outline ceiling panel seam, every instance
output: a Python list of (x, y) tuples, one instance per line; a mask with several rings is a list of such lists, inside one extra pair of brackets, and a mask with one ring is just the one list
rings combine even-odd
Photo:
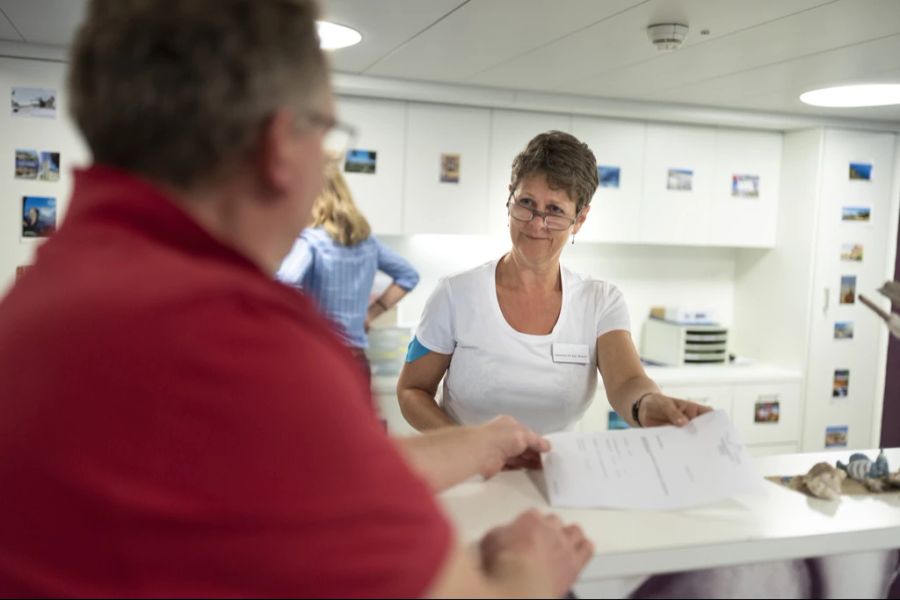
[(540, 50), (568, 37), (595, 26), (603, 22), (617, 17), (652, 1), (653, 0), (643, 0), (643, 1), (609, 15), (603, 18), (568, 32), (544, 43), (512, 57), (508, 58), (488, 67), (464, 77), (461, 81), (465, 82), (470, 81), (479, 75), (508, 63), (522, 57)]
[(397, 45), (393, 48), (382, 55), (369, 65), (361, 70), (361, 73), (365, 74), (383, 60), (395, 53), (401, 48), (431, 29), (470, 2), (472, 0), (464, 0), (455, 7), (415, 34)]
[(13, 29), (20, 37), (20, 41), (27, 42), (27, 41), (15, 24), (9, 17), (5, 12), (1, 6), (0, 9), (0, 15), (2, 15), (10, 25)]

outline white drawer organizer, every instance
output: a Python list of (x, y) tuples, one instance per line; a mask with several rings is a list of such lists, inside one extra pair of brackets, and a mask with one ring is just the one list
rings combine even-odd
[(721, 364), (727, 362), (727, 328), (718, 325), (704, 324), (685, 324), (651, 318), (644, 323), (641, 356), (649, 361), (666, 365), (677, 366), (688, 364), (701, 364), (716, 363)]
[[(763, 365), (689, 365), (681, 367), (646, 367), (647, 374), (658, 384), (664, 393), (673, 397), (690, 400), (722, 410), (730, 415), (736, 428), (752, 454), (756, 456), (795, 452), (800, 448), (801, 422), (800, 400), (802, 379), (799, 372)], [(610, 408), (601, 379), (594, 400), (581, 422), (581, 431), (602, 431), (608, 428)]]

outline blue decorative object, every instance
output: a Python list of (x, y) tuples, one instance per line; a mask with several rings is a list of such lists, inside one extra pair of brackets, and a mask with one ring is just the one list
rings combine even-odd
[(882, 448), (875, 461), (870, 468), (868, 473), (868, 477), (872, 478), (885, 477), (889, 475), (889, 467), (887, 459)]
[(853, 453), (850, 458), (847, 464), (843, 464), (841, 461), (837, 461), (836, 466), (847, 473), (849, 477), (857, 481), (864, 482), (867, 476), (872, 462), (865, 454), (859, 453)]
[(879, 478), (889, 476), (889, 467), (887, 459), (884, 454), (882, 449), (874, 462), (869, 457), (862, 453), (852, 453), (847, 464), (837, 461), (836, 466), (847, 473), (849, 477), (857, 481), (864, 482), (868, 478)]

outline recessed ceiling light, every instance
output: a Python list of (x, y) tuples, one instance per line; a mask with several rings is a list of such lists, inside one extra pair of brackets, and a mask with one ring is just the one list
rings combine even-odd
[(817, 106), (832, 107), (861, 107), (900, 104), (900, 84), (863, 84), (832, 87), (814, 90), (801, 94), (800, 99), (804, 103)]
[(354, 45), (360, 42), (362, 37), (360, 33), (354, 29), (341, 25), (327, 21), (317, 21), (317, 27), (321, 48), (328, 50), (332, 50), (346, 47)]

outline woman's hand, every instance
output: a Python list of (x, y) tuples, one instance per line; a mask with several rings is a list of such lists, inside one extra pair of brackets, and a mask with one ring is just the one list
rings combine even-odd
[(651, 393), (643, 396), (638, 411), (638, 417), (642, 427), (652, 427), (664, 425), (670, 425), (683, 426), (699, 415), (712, 411), (711, 407), (703, 405), (690, 401), (670, 397), (660, 393)]

